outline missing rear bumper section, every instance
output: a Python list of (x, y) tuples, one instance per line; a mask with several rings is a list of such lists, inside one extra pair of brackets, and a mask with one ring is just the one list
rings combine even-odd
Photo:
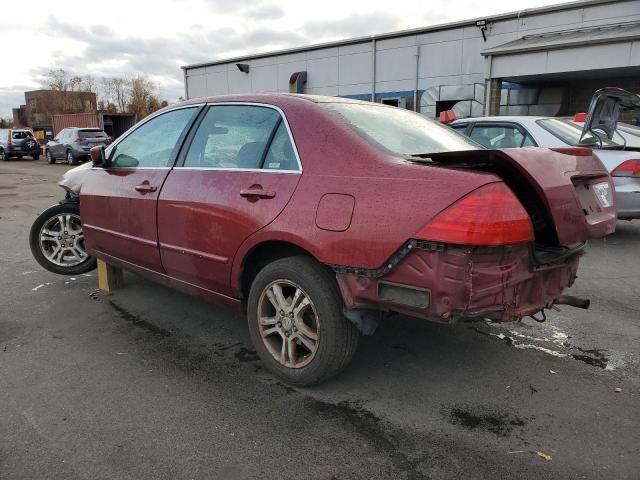
[(337, 279), (347, 309), (371, 309), (385, 312), (392, 311), (446, 323), (453, 323), (462, 317), (482, 317), (504, 322), (517, 320), (536, 313), (557, 303), (563, 291), (574, 283), (578, 266), (578, 260), (584, 248), (584, 244), (568, 249), (531, 248), (527, 245), (491, 247), (476, 247), (450, 246), (425, 249), (412, 245), (407, 253), (388, 263), (382, 275), (337, 269)]

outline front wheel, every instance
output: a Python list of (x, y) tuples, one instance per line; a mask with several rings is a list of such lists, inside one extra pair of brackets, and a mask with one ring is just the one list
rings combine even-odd
[(0, 161), (7, 161), (8, 159), (8, 157), (3, 149), (0, 149)]
[(74, 165), (75, 163), (75, 161), (72, 153), (69, 149), (66, 154), (66, 160), (69, 165)]
[(86, 252), (78, 203), (65, 203), (50, 207), (37, 217), (30, 231), (30, 249), (37, 262), (46, 269), (57, 274), (70, 275), (76, 275), (88, 272), (96, 268), (97, 260)]
[(341, 372), (351, 360), (356, 350), (359, 336), (357, 329), (343, 314), (342, 301), (335, 279), (330, 270), (308, 257), (289, 257), (272, 262), (263, 268), (257, 275), (251, 286), (248, 301), (248, 324), (254, 347), (266, 367), (273, 373), (289, 384), (301, 386), (311, 386), (326, 380)]
[(47, 150), (46, 153), (47, 163), (50, 164), (55, 164), (55, 160), (50, 151), (51, 150)]

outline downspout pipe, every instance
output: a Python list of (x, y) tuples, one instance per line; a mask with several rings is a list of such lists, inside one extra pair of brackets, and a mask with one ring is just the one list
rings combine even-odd
[(185, 100), (189, 99), (188, 88), (187, 73), (187, 69), (185, 68), (183, 68), (184, 80), (184, 84)]
[(486, 64), (485, 69), (486, 73), (485, 78), (486, 76), (485, 87), (485, 95), (484, 116), (489, 116), (490, 109), (491, 95), (492, 68), (492, 60), (493, 56), (489, 54), (486, 58)]
[(375, 36), (371, 36), (372, 46), (372, 72), (371, 76), (372, 80), (371, 91), (371, 101), (375, 103), (376, 85), (376, 72), (377, 44), (377, 40)]
[(418, 97), (419, 74), (420, 45), (416, 45), (416, 67), (415, 82), (415, 86), (413, 98), (413, 111), (418, 113), (418, 103), (417, 105)]

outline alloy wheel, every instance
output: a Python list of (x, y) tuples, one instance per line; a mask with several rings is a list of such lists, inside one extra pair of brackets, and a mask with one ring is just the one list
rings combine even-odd
[(79, 264), (86, 260), (88, 256), (85, 248), (83, 231), (79, 216), (75, 214), (59, 214), (52, 217), (46, 221), (40, 230), (39, 239), (39, 244), (42, 254), (51, 262), (56, 265), (63, 267), (71, 267)]
[(263, 343), (271, 355), (282, 365), (289, 368), (302, 368), (312, 361), (318, 350), (320, 339), (320, 323), (315, 307), (307, 294), (300, 286), (289, 280), (280, 279), (272, 282), (263, 290), (258, 303), (258, 316), (259, 330)]
[(73, 156), (70, 150), (69, 152), (68, 150), (67, 155), (67, 162), (69, 165), (73, 165)]

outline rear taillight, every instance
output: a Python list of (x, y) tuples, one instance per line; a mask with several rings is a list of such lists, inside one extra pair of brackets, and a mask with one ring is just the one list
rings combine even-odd
[(614, 169), (611, 173), (611, 176), (616, 177), (629, 177), (640, 178), (640, 160), (627, 160)]
[(525, 209), (510, 189), (503, 183), (493, 183), (484, 186), (472, 192), (443, 211), (417, 233), (416, 237), (420, 239), (456, 244), (471, 245), (500, 245), (530, 242), (534, 239), (532, 223)]
[(76, 142), (80, 143), (85, 141), (87, 139), (84, 137), (80, 136), (76, 138)]
[(11, 145), (12, 143), (12, 131), (9, 131), (8, 134), (8, 145)]

